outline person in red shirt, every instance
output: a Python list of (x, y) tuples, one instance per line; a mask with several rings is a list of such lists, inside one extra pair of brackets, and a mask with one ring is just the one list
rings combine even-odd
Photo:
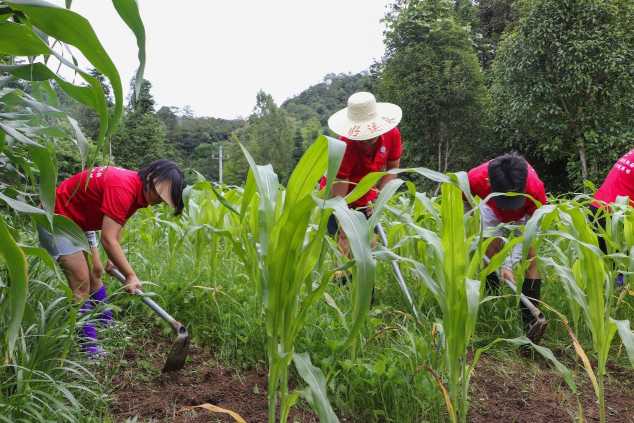
[[(64, 271), (76, 300), (83, 303), (80, 312), (85, 313), (94, 308), (96, 304), (107, 300), (106, 291), (101, 280), (103, 269), (99, 256), (95, 231), (101, 230), (101, 241), (109, 260), (108, 265), (114, 264), (126, 278), (125, 289), (133, 294), (142, 285), (126, 257), (120, 243), (121, 232), (124, 224), (138, 209), (163, 202), (172, 207), (177, 215), (183, 211), (184, 174), (175, 163), (168, 160), (158, 160), (137, 171), (110, 166), (87, 169), (61, 182), (56, 191), (55, 213), (69, 218), (85, 231), (91, 248), (92, 258), (90, 265), (83, 246), (72, 238), (57, 233), (53, 234), (43, 227), (38, 228), (40, 243), (58, 262)], [(103, 353), (96, 342), (96, 330), (92, 324), (88, 323), (82, 326), (82, 348), (92, 356)], [(100, 318), (106, 323), (111, 319), (111, 312), (106, 310)]]
[[(349, 97), (347, 107), (333, 114), (328, 121), (328, 127), (346, 143), (346, 148), (343, 159), (337, 174), (337, 179), (332, 186), (332, 196), (345, 197), (363, 177), (372, 172), (384, 171), (399, 168), (402, 151), (402, 142), (400, 132), (397, 126), (401, 119), (402, 113), (400, 107), (390, 103), (377, 103), (373, 94), (366, 92), (357, 92)], [(369, 191), (361, 198), (350, 204), (351, 207), (363, 212), (369, 217), (372, 212), (371, 203), (376, 200), (381, 189), (386, 183), (395, 178), (395, 175), (386, 175)], [(331, 215), (328, 225), (328, 230), (331, 235), (337, 234), (339, 248), (345, 255), (349, 255), (349, 245), (345, 234), (339, 230), (338, 223), (335, 217)], [(324, 177), (321, 183), (322, 189), (326, 182)]]
[(634, 206), (634, 150), (631, 150), (619, 159), (611, 169), (603, 183), (594, 195), (596, 201), (592, 204), (597, 208), (599, 208), (610, 203), (614, 203), (619, 196), (625, 196), (629, 197), (630, 204)]
[[(598, 211), (615, 202), (618, 197), (628, 197), (630, 206), (634, 206), (634, 149), (630, 151), (618, 159), (597, 191), (594, 196), (594, 200), (591, 205), (591, 210), (592, 214), (595, 218), (595, 224), (605, 228), (605, 217)], [(622, 287), (625, 282), (624, 274), (618, 273), (616, 280), (617, 287)], [(608, 250), (604, 237), (599, 237), (599, 245), (602, 251), (607, 254)]]
[[(504, 231), (500, 226), (505, 223), (524, 224), (537, 208), (547, 202), (544, 185), (531, 165), (521, 156), (515, 153), (509, 153), (482, 164), (470, 170), (468, 176), (469, 183), (472, 194), (484, 199), (492, 193), (506, 193), (510, 192), (527, 194), (530, 198), (523, 196), (496, 196), (480, 204), (481, 220), (486, 236), (500, 237), (504, 235)], [(536, 306), (540, 298), (541, 284), (541, 278), (537, 266), (535, 249), (531, 248), (528, 253), (529, 267), (522, 288), (522, 293), (531, 299)], [(520, 301), (520, 308), (523, 322), (527, 332), (533, 336), (532, 342), (537, 342), (545, 330), (545, 326), (531, 330), (537, 323), (528, 309)], [(521, 245), (517, 245), (505, 262), (500, 272), (502, 278), (516, 283), (512, 269), (515, 264), (521, 260)], [(487, 257), (491, 258), (502, 249), (503, 243), (502, 238), (496, 238), (489, 246), (486, 253)], [(497, 274), (493, 273), (487, 277), (487, 285), (491, 288), (499, 287), (500, 283)]]

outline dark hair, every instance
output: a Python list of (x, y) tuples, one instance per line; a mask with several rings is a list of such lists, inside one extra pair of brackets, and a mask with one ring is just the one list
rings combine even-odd
[(164, 159), (159, 159), (145, 166), (138, 172), (139, 176), (143, 182), (144, 190), (148, 191), (153, 188), (155, 183), (167, 180), (171, 182), (171, 190), (170, 195), (175, 207), (174, 215), (180, 215), (184, 207), (182, 193), (185, 187), (185, 182), (184, 175), (180, 168), (172, 161)]
[[(488, 163), (488, 174), (491, 190), (491, 192), (509, 192), (524, 193), (525, 191), (528, 172), (528, 165), (525, 159), (519, 154), (514, 152), (497, 157)], [(493, 199), (501, 208), (510, 209), (516, 209), (524, 205), (525, 197), (508, 197), (500, 196)]]

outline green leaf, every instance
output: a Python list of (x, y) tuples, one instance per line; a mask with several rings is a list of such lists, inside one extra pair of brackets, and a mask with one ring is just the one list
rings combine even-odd
[(630, 320), (617, 320), (611, 319), (612, 322), (616, 324), (618, 331), (620, 337), (626, 350), (632, 367), (634, 368), (634, 332), (630, 329)]
[(15, 0), (6, 2), (15, 10), (19, 10), (25, 14), (33, 25), (45, 33), (63, 42), (74, 46), (80, 50), (84, 56), (95, 68), (109, 79), (112, 86), (115, 99), (114, 115), (107, 128), (107, 136), (113, 132), (123, 113), (123, 93), (121, 81), (118, 71), (96, 35), (88, 20), (71, 10), (62, 8), (42, 0)]
[(0, 215), (0, 253), (3, 257), (8, 270), (10, 285), (6, 305), (3, 306), (7, 312), (6, 317), (8, 322), (5, 335), (6, 349), (8, 357), (12, 356), (20, 330), (25, 309), (28, 289), (28, 271), (25, 257), (23, 252), (18, 246), (10, 233), (4, 220)]
[(319, 416), (320, 422), (333, 423), (339, 422), (328, 399), (326, 380), (321, 370), (313, 365), (308, 354), (309, 353), (295, 353), (293, 356), (293, 361), (300, 377), (308, 384), (308, 389), (301, 392), (302, 395), (317, 414)]
[(19, 200), (14, 199), (8, 196), (1, 192), (0, 193), (0, 200), (4, 201), (7, 205), (13, 209), (18, 212), (23, 213), (34, 215), (47, 215), (46, 211), (42, 209), (32, 206), (26, 203)]
[(138, 4), (136, 0), (113, 0), (113, 5), (122, 19), (135, 35), (137, 41), (138, 53), (139, 67), (137, 70), (135, 78), (134, 93), (135, 98), (138, 99), (138, 97), (143, 80), (146, 61), (146, 50), (145, 46), (146, 40), (146, 35), (144, 25), (139, 12)]
[(0, 54), (11, 56), (35, 56), (49, 53), (49, 48), (30, 28), (25, 25), (8, 21), (0, 22)]
[(39, 258), (48, 268), (52, 270), (56, 270), (56, 266), (55, 261), (51, 256), (45, 249), (38, 247), (28, 246), (19, 244), (19, 246), (22, 250), (25, 255)]
[(40, 147), (31, 147), (29, 150), (31, 154), (31, 158), (38, 168), (40, 177), (39, 182), (40, 200), (47, 211), (53, 214), (55, 206), (55, 197), (57, 177), (57, 169), (55, 159), (48, 148)]

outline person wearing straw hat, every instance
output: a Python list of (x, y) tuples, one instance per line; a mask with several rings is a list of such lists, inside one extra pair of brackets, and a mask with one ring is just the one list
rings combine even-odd
[[(59, 233), (54, 234), (40, 226), (38, 232), (40, 243), (61, 266), (76, 300), (83, 303), (79, 314), (86, 314), (98, 304), (107, 302), (107, 294), (101, 279), (103, 268), (99, 256), (96, 232), (101, 230), (102, 245), (109, 259), (126, 277), (125, 289), (132, 293), (142, 285), (126, 258), (119, 241), (123, 225), (138, 209), (164, 202), (174, 209), (176, 216), (182, 212), (183, 204), (184, 174), (173, 161), (157, 160), (137, 171), (109, 166), (87, 169), (61, 182), (56, 191), (55, 213), (67, 217), (84, 230), (91, 249), (91, 261), (84, 252), (84, 246), (74, 239)], [(100, 356), (103, 352), (97, 342), (96, 330), (92, 323), (84, 323), (80, 334), (82, 350), (90, 356)], [(112, 310), (105, 310), (99, 317), (99, 321), (107, 325), (112, 319)]]
[[(383, 171), (399, 168), (402, 151), (402, 141), (398, 125), (402, 117), (402, 111), (399, 106), (389, 103), (377, 102), (375, 96), (368, 92), (357, 92), (349, 97), (347, 107), (333, 114), (328, 121), (328, 127), (346, 143), (346, 150), (335, 181), (332, 187), (332, 195), (345, 197), (363, 177), (372, 172)], [(368, 216), (372, 214), (371, 203), (377, 198), (381, 188), (396, 176), (392, 175), (386, 175), (369, 191), (365, 195), (354, 202), (350, 206), (363, 212)], [(345, 255), (349, 255), (349, 247), (347, 238), (339, 230), (336, 218), (332, 215), (328, 223), (328, 230), (331, 235), (338, 234), (338, 244), (340, 249)], [(322, 187), (325, 186), (325, 179), (322, 179)]]

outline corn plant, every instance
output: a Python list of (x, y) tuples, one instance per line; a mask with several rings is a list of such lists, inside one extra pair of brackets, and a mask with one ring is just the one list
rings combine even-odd
[[(7, 179), (33, 185), (38, 194), (35, 201), (22, 201), (19, 197), (31, 198), (30, 192), (21, 192), (15, 187), (0, 182), (0, 200), (16, 212), (30, 215), (39, 224), (49, 228), (53, 232), (62, 232), (88, 247), (81, 230), (68, 219), (54, 215), (55, 193), (57, 174), (54, 152), (56, 139), (68, 137), (75, 141), (85, 162), (92, 163), (96, 157), (88, 157), (88, 143), (75, 121), (57, 109), (58, 101), (52, 83), (67, 93), (71, 98), (94, 109), (100, 117), (100, 127), (96, 152), (108, 152), (107, 141), (117, 125), (123, 112), (123, 93), (119, 73), (87, 20), (73, 11), (39, 0), (2, 1), (0, 3), (0, 56), (8, 57), (8, 64), (0, 62), (0, 160), (10, 163)], [(14, 350), (26, 300), (28, 277), (24, 256), (25, 250), (15, 242), (15, 237), (4, 218), (0, 218), (0, 253), (9, 272), (8, 294), (2, 299), (2, 310), (11, 316), (8, 330), (2, 341), (2, 354), (6, 360), (10, 360)], [(144, 62), (144, 31), (135, 0), (113, 0), (113, 4), (122, 18), (138, 37), (140, 65), (138, 76), (142, 77)], [(108, 78), (113, 88), (115, 103), (112, 113), (107, 110), (105, 93), (98, 80), (76, 65), (77, 60), (65, 56), (73, 47), (81, 52), (92, 66)], [(67, 81), (57, 73), (53, 61), (75, 72), (87, 85), (77, 85)], [(18, 80), (29, 82), (30, 93), (7, 83)], [(40, 203), (42, 207), (33, 206)]]
[(279, 400), (279, 422), (287, 421), (290, 408), (300, 393), (288, 391), (288, 368), (292, 360), (301, 377), (309, 384), (302, 393), (324, 421), (338, 421), (326, 397), (325, 379), (320, 370), (312, 365), (307, 354), (299, 354), (294, 351), (295, 340), (306, 322), (309, 308), (321, 298), (329, 282), (332, 270), (327, 269), (325, 261), (327, 221), (331, 213), (335, 214), (349, 239), (354, 260), (353, 320), (350, 333), (345, 345), (353, 344), (358, 330), (369, 307), (374, 278), (375, 263), (371, 253), (368, 223), (362, 213), (349, 209), (342, 198), (323, 200), (316, 195), (315, 187), (320, 177), (326, 173), (329, 183), (324, 192), (329, 192), (343, 155), (345, 144), (332, 138), (320, 137), (305, 153), (292, 173), (286, 191), (280, 187), (277, 176), (270, 165), (264, 166), (256, 165), (248, 151), (242, 148), (250, 169), (239, 212), (247, 235), (244, 239), (256, 245), (255, 255), (244, 256), (249, 261), (249, 266), (257, 268), (256, 290), (262, 305), (267, 335), (269, 422), (276, 421), (276, 406)]
[[(634, 368), (634, 336), (628, 320), (616, 320), (612, 318), (615, 308), (614, 283), (620, 270), (616, 266), (609, 265), (610, 261), (599, 247), (597, 234), (583, 207), (573, 202), (566, 202), (561, 204), (553, 211), (554, 217), (542, 235), (550, 240), (553, 252), (552, 256), (541, 260), (556, 272), (560, 279), (570, 303), (574, 304), (592, 335), (592, 346), (597, 358), (597, 370), (596, 381), (591, 370), (586, 366), (599, 402), (600, 418), (601, 422), (606, 422), (604, 382), (607, 371), (606, 366), (613, 338), (618, 332), (629, 356), (630, 362)], [(608, 245), (617, 245), (616, 241), (610, 238), (612, 222), (607, 231), (602, 231)], [(567, 240), (566, 249), (559, 246), (560, 240)], [(619, 254), (611, 255), (618, 258)]]
[(466, 421), (468, 405), (468, 378), (466, 362), (466, 351), (474, 331), (480, 299), (480, 284), (478, 271), (482, 261), (483, 252), (481, 248), (472, 251), (471, 242), (477, 234), (468, 235), (465, 229), (465, 221), (462, 191), (454, 184), (446, 182), (441, 185), (441, 200), (440, 213), (436, 214), (441, 224), (440, 233), (421, 227), (407, 215), (402, 215), (409, 228), (414, 230), (416, 238), (425, 244), (427, 264), (415, 264), (415, 272), (432, 294), (442, 312), (442, 322), (438, 322), (438, 327), (442, 333), (444, 364), (447, 372), (448, 388), (448, 410), (452, 421)]

